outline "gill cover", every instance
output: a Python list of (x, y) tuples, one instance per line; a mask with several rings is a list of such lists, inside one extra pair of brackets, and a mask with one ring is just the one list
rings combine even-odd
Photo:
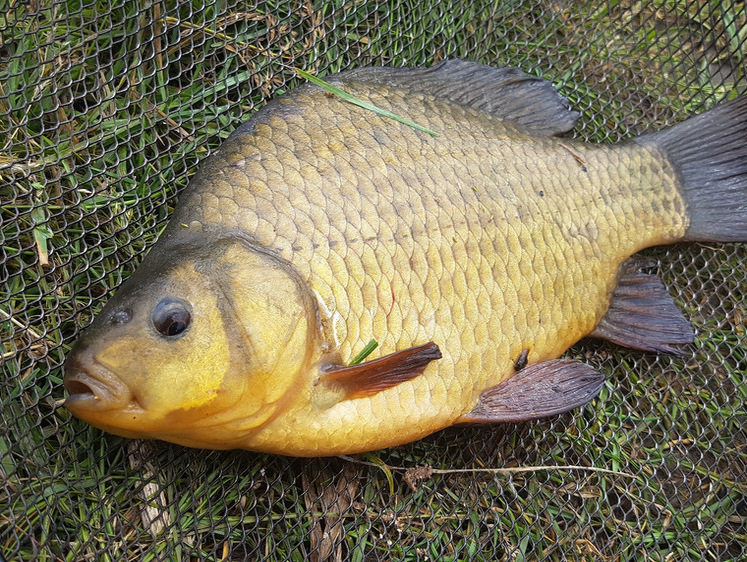
[(189, 445), (215, 448), (236, 446), (245, 436), (271, 418), (281, 404), (292, 402), (299, 385), (294, 383), (309, 367), (316, 334), (316, 313), (306, 289), (287, 264), (242, 240), (224, 239), (210, 243), (174, 245), (157, 248), (112, 299), (70, 354), (66, 364), (65, 385), (70, 395), (65, 404), (75, 415), (104, 430), (130, 437), (152, 437)]

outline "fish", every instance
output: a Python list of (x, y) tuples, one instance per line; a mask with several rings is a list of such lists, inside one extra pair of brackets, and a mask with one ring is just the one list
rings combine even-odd
[[(511, 67), (501, 68), (455, 59), (424, 68), (366, 67), (328, 76), (327, 83), (358, 100), (420, 125), (422, 129), (353, 103), (315, 84), (304, 84), (270, 102), (240, 126), (202, 165), (183, 193), (162, 236), (75, 343), (64, 364), (65, 408), (83, 421), (121, 437), (158, 439), (196, 448), (239, 449), (293, 456), (326, 456), (376, 450), (413, 441), (455, 424), (523, 422), (582, 408), (598, 395), (606, 378), (585, 362), (562, 356), (577, 340), (591, 336), (650, 353), (682, 353), (693, 340), (693, 331), (660, 279), (634, 255), (643, 248), (680, 242), (738, 242), (747, 240), (747, 96), (737, 97), (669, 128), (614, 144), (581, 143), (566, 136), (580, 116), (549, 82)], [(370, 339), (380, 343), (375, 355), (351, 366), (351, 360)]]

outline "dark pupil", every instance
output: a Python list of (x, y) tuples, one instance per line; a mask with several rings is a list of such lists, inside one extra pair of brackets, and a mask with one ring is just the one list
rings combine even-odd
[(174, 310), (165, 320), (161, 330), (165, 335), (172, 336), (177, 335), (185, 330), (189, 319), (188, 313), (181, 313)]
[(158, 303), (155, 308), (153, 314), (153, 322), (154, 326), (159, 333), (166, 337), (171, 337), (176, 336), (184, 332), (189, 326), (191, 319), (191, 315), (187, 304), (182, 301), (177, 299), (167, 298)]

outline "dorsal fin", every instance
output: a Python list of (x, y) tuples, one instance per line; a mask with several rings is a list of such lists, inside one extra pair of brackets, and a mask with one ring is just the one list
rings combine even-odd
[(354, 399), (372, 396), (382, 391), (420, 375), (429, 363), (442, 357), (440, 350), (437, 344), (430, 342), (423, 345), (396, 352), (386, 356), (354, 366), (340, 367), (325, 373), (321, 378), (321, 382), (344, 389), (344, 399)]
[(569, 110), (569, 102), (548, 82), (540, 78), (528, 75), (517, 68), (509, 67), (499, 68), (457, 59), (439, 62), (429, 68), (409, 68), (367, 67), (329, 77), (330, 81), (338, 81), (342, 83), (351, 82), (380, 85), (407, 90), (445, 99), (478, 110), (490, 113), (536, 134), (553, 135), (569, 131), (574, 125), (579, 116), (577, 112)]

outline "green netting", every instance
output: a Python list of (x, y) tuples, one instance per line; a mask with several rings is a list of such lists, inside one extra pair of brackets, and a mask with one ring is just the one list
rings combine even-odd
[[(73, 418), (64, 408), (60, 366), (75, 337), (156, 240), (178, 194), (201, 161), (265, 101), (297, 84), (294, 66), (323, 74), (369, 64), (422, 65), (457, 56), (501, 66), (511, 65), (553, 81), (583, 115), (572, 135), (588, 140), (611, 142), (671, 124), (747, 90), (747, 10), (744, 2), (692, 0), (612, 1), (320, 1), (278, 2), (197, 1), (6, 0), (0, 4), (0, 282), (0, 323), (3, 376), (0, 383), (0, 554), (11, 560), (205, 559), (382, 560), (747, 560), (746, 320), (747, 246), (689, 244), (648, 251), (699, 335), (683, 357), (657, 356), (584, 341), (569, 351), (609, 375), (601, 396), (582, 410), (539, 422), (495, 427), (453, 428), (410, 445), (351, 458), (295, 459), (242, 452), (210, 452), (110, 436)], [(540, 468), (558, 465), (594, 467), (590, 469)]]

